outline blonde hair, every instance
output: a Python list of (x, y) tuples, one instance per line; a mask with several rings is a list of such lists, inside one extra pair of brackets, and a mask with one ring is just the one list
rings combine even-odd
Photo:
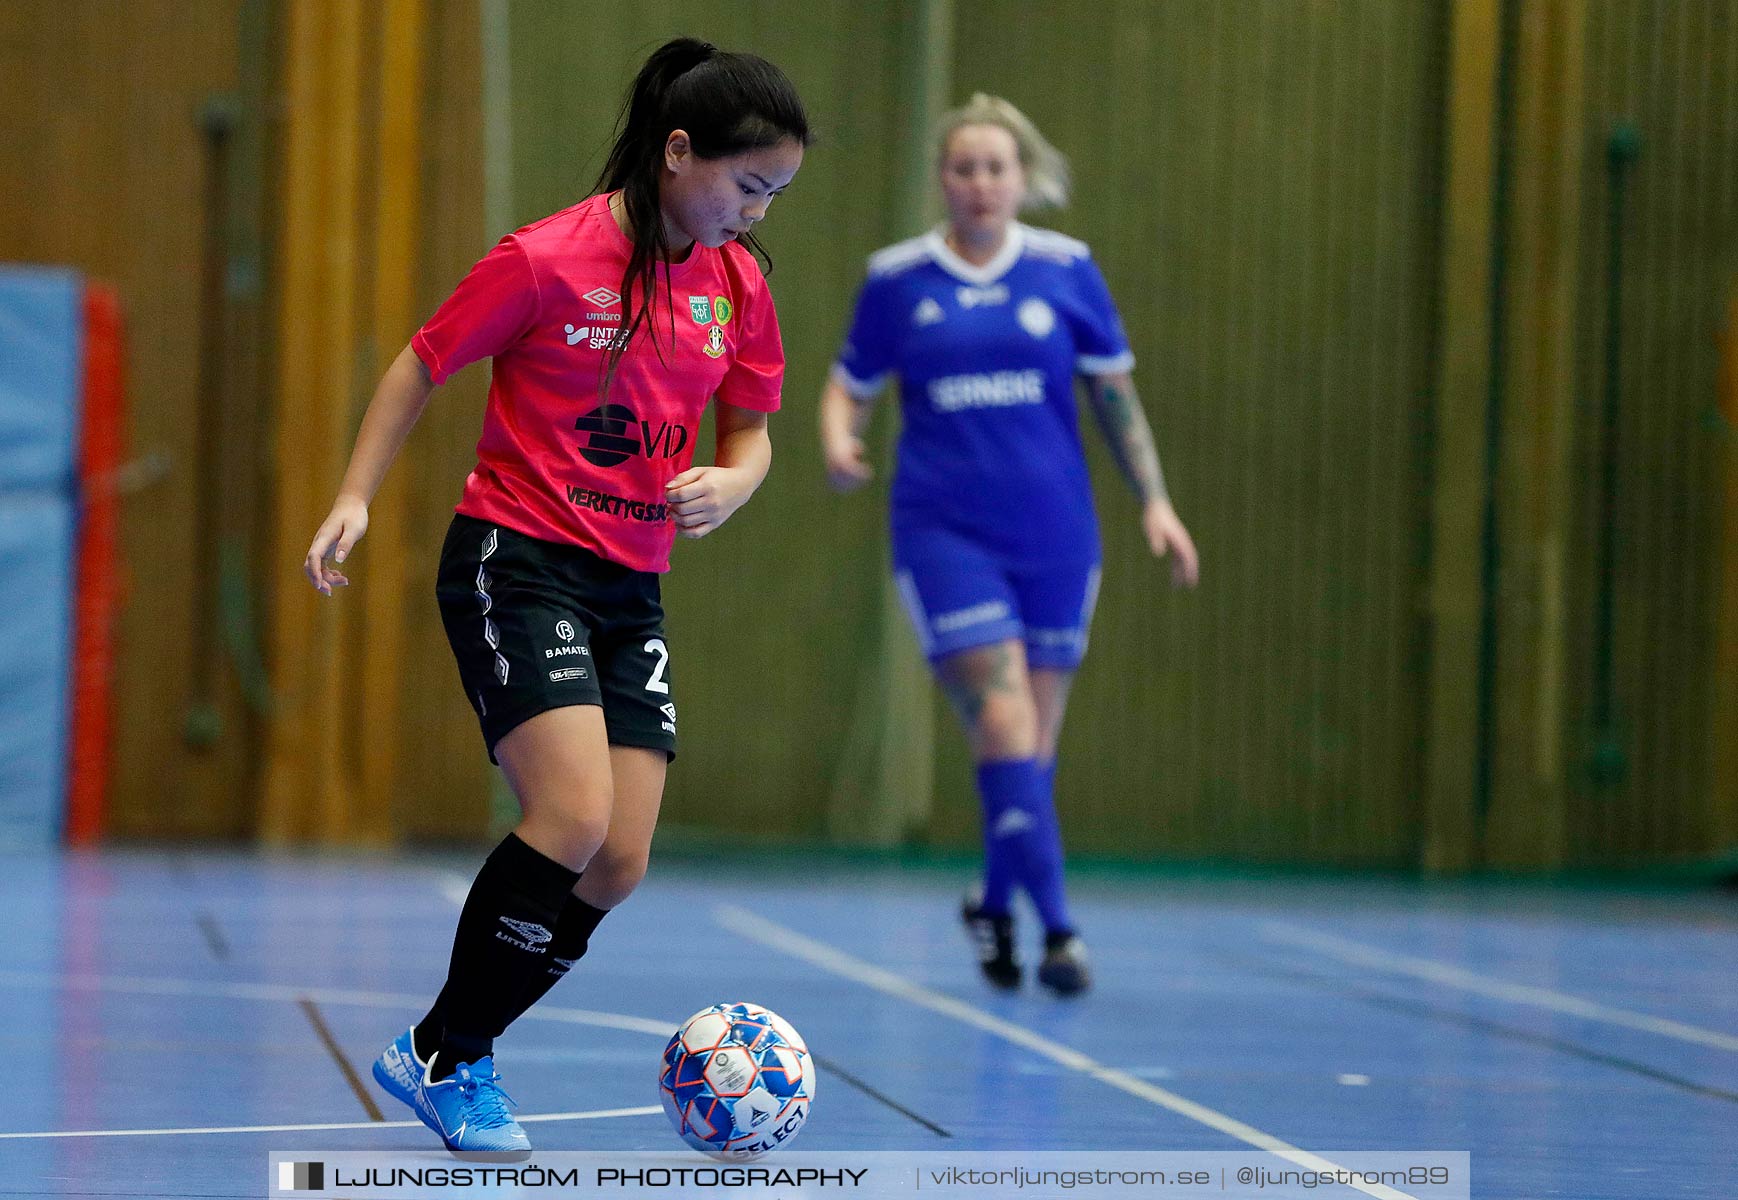
[(1065, 207), (1069, 198), (1071, 180), (1068, 161), (1018, 108), (1000, 97), (978, 91), (965, 104), (944, 114), (937, 131), (936, 156), (938, 164), (944, 160), (951, 137), (960, 128), (973, 125), (988, 125), (1004, 129), (1013, 137), (1027, 182), (1021, 208)]

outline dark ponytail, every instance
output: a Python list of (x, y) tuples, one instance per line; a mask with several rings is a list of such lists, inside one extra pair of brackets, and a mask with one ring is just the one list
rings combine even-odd
[[(696, 39), (677, 37), (652, 52), (631, 85), (618, 122), (618, 133), (593, 191), (620, 191), (633, 246), (621, 286), (624, 324), (607, 357), (602, 391), (606, 394), (618, 362), (640, 327), (653, 325), (657, 266), (662, 262), (668, 283), (668, 255), (659, 192), (666, 142), (672, 129), (687, 130), (696, 157), (715, 159), (794, 140), (806, 147), (812, 140), (804, 109), (791, 82), (779, 68), (756, 55), (726, 52)], [(771, 271), (770, 257), (750, 232), (740, 237)], [(676, 334), (673, 301), (669, 313), (672, 345)], [(662, 359), (655, 334), (652, 343)]]

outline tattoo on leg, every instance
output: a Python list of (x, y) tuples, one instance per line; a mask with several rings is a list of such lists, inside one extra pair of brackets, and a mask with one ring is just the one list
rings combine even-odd
[(942, 681), (943, 688), (961, 719), (968, 729), (975, 727), (983, 709), (983, 694), (968, 681), (945, 676)]
[(967, 728), (975, 728), (991, 693), (1007, 694), (1019, 692), (1020, 686), (1015, 656), (1006, 644), (998, 644), (991, 648), (984, 670), (970, 679), (945, 674), (941, 684)]
[(1006, 645), (996, 645), (985, 686), (986, 692), (1010, 693), (1018, 690), (1018, 682), (1015, 677), (1015, 667), (1014, 656)]

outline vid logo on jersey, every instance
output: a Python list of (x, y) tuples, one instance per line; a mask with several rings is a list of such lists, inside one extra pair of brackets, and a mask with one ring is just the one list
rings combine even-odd
[(575, 428), (583, 437), (580, 453), (585, 460), (596, 466), (607, 468), (615, 467), (635, 456), (667, 459), (674, 458), (684, 450), (690, 437), (686, 426), (666, 421), (655, 426), (650, 422), (640, 420), (635, 412), (625, 405), (610, 403), (600, 406), (576, 419)]

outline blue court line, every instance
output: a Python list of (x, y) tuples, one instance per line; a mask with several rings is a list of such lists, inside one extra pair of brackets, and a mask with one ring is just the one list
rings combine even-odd
[(1606, 1023), (1731, 1052), (1738, 1052), (1738, 1037), (1682, 1022), (1605, 1005), (1542, 987), (1512, 983), (1432, 959), (1394, 953), (1348, 939), (1284, 922), (1264, 921), (1260, 927), (1262, 935), (1271, 940), (1311, 949), (1341, 962), (1409, 976), (1502, 1001), (1541, 1008), (1589, 1020)]
[[(1121, 1070), (1104, 1066), (1082, 1052), (956, 998), (940, 993), (736, 906), (721, 905), (714, 908), (714, 918), (722, 928), (846, 978), (992, 1034), (1068, 1068), (1307, 1169), (1323, 1173), (1349, 1174), (1347, 1169), (1223, 1113), (1146, 1082)], [(1417, 1200), (1415, 1196), (1382, 1185), (1357, 1182), (1348, 1185), (1379, 1200)]]

